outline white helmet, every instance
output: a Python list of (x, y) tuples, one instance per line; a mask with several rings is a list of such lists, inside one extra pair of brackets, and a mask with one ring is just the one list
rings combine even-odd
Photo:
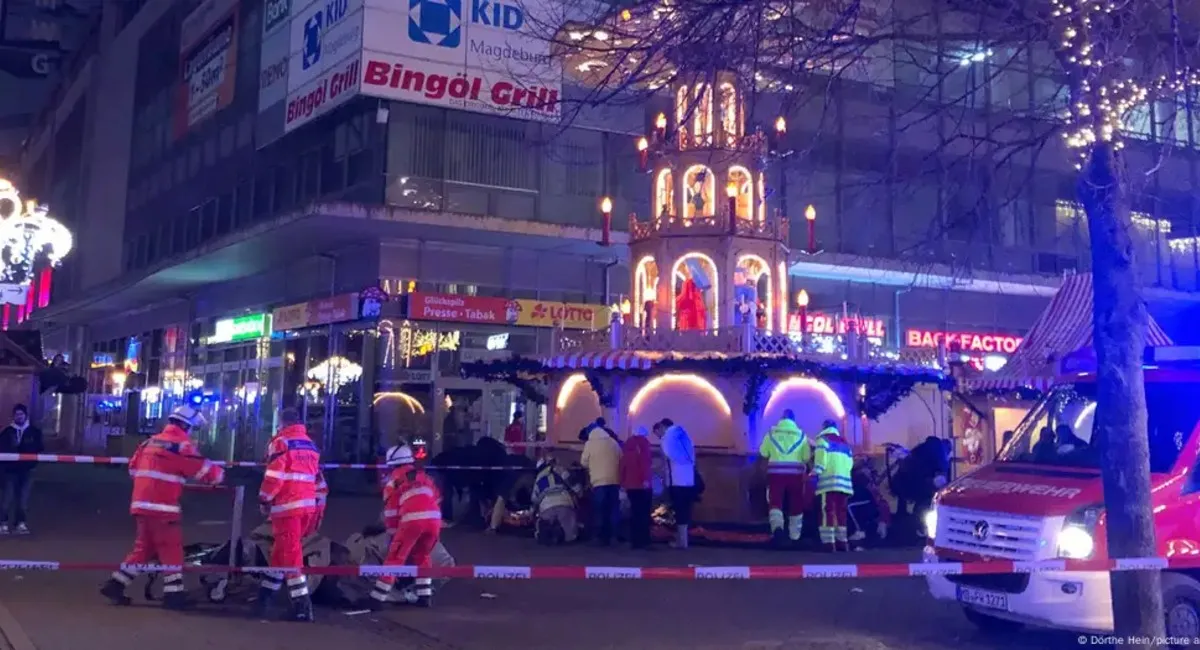
[(389, 449), (386, 454), (385, 459), (385, 464), (390, 467), (414, 464), (414, 457), (411, 449), (408, 445), (400, 444)]
[(177, 407), (169, 414), (168, 420), (184, 426), (189, 429), (193, 429), (202, 427), (207, 423), (203, 416), (197, 409), (190, 405), (185, 404)]

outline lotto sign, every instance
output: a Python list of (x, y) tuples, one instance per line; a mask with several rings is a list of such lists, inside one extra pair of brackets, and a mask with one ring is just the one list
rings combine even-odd
[(181, 95), (176, 107), (175, 132), (177, 137), (230, 104), (234, 98), (237, 54), (238, 5), (232, 0), (206, 0), (185, 19), (181, 31)]

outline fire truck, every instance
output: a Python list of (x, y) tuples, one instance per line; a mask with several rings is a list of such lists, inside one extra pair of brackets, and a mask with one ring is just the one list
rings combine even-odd
[[(947, 485), (939, 494), (924, 521), (929, 541), (922, 560), (929, 563), (1106, 559), (1106, 524), (1098, 454), (1090, 445), (1095, 409), (1095, 360), (1090, 348), (1062, 359), (1057, 384), (1033, 407), (992, 463)], [(1147, 347), (1144, 363), (1154, 522), (1159, 557), (1200, 555), (1200, 436), (1195, 431), (1200, 423), (1200, 347)], [(932, 570), (926, 577), (934, 598), (960, 602), (972, 623), (988, 631), (1012, 631), (1026, 624), (1103, 634), (1113, 629), (1111, 590), (1108, 571), (1039, 571), (991, 575), (941, 574)], [(1200, 639), (1200, 570), (1171, 570), (1162, 571), (1168, 637)], [(1058, 438), (1042, 437), (1057, 429)]]

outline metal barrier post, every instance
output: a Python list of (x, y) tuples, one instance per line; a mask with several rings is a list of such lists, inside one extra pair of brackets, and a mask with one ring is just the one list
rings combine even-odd
[(242, 524), (245, 496), (245, 486), (239, 485), (234, 488), (233, 510), (231, 520), (230, 552), (228, 564), (231, 569), (236, 568), (240, 557), (240, 542), (242, 535)]

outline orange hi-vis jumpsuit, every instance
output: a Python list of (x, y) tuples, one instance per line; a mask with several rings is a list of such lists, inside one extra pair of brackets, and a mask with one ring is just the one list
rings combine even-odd
[(316, 487), (320, 463), (319, 451), (309, 438), (303, 425), (298, 424), (285, 427), (269, 444), (267, 455), (267, 465), (259, 496), (260, 501), (268, 506), (274, 540), (269, 565), (289, 569), (282, 575), (265, 574), (261, 585), (264, 590), (278, 591), (286, 578), (290, 598), (294, 600), (309, 597), (307, 581), (303, 573), (303, 539), (317, 510)]
[[(409, 465), (397, 467), (391, 474), (383, 487), (384, 513), (384, 525), (393, 535), (384, 566), (398, 566), (407, 565), (428, 568), (431, 564), (431, 553), (439, 541), (442, 523), (439, 491), (434, 481), (423, 471)], [(395, 581), (395, 575), (386, 575), (378, 578), (370, 596), (379, 603), (386, 602)], [(432, 593), (432, 580), (428, 578), (415, 578), (415, 595), (427, 605)]]
[(329, 492), (329, 486), (322, 472), (318, 471), (316, 476), (315, 491), (315, 508), (313, 514), (309, 519), (307, 527), (304, 534), (305, 538), (318, 532), (324, 516)]
[(133, 483), (130, 511), (136, 522), (136, 536), (133, 548), (126, 557), (121, 569), (112, 574), (112, 579), (127, 587), (138, 574), (137, 565), (145, 565), (156, 561), (160, 565), (180, 568), (163, 576), (163, 591), (165, 596), (181, 597), (185, 590), (182, 569), (184, 559), (180, 500), (184, 486), (189, 481), (213, 485), (223, 482), (224, 470), (200, 455), (184, 430), (173, 424), (168, 424), (162, 432), (149, 438), (138, 447), (128, 463)]

